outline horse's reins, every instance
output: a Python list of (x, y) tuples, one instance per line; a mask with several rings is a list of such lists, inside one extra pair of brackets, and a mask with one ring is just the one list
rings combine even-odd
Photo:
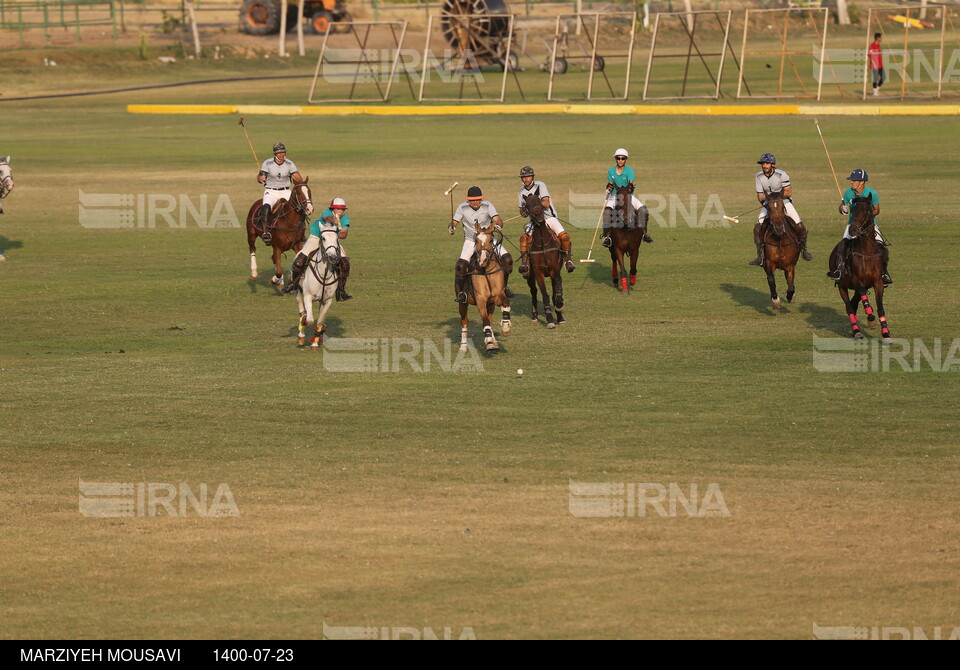
[[(338, 248), (338, 261), (339, 259), (339, 244), (335, 245), (324, 246), (323, 235), (331, 233), (338, 234), (338, 230), (334, 228), (328, 229), (324, 226), (321, 226), (320, 237), (321, 242), (318, 251), (313, 260), (310, 264), (312, 273), (315, 277), (324, 287), (332, 285), (340, 279), (333, 270), (333, 265), (330, 261), (327, 255), (327, 249)], [(319, 257), (322, 253), (326, 267), (323, 277), (320, 276), (317, 270), (319, 263)], [(329, 282), (326, 281), (326, 276), (333, 274), (333, 280)]]
[[(276, 219), (286, 218), (286, 212), (292, 209), (301, 218), (297, 228), (277, 227), (274, 222), (267, 221), (264, 225), (264, 231), (270, 230), (277, 231), (289, 231), (296, 232), (300, 231), (304, 228), (307, 217), (306, 210), (306, 205), (312, 204), (311, 198), (307, 196), (304, 204), (295, 203), (288, 199), (284, 202), (284, 207), (277, 215)], [(306, 185), (304, 182), (291, 187), (291, 194), (302, 186)]]

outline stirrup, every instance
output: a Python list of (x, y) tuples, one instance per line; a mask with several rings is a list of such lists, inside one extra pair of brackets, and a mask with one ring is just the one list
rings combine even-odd
[(521, 276), (528, 279), (530, 272), (530, 268), (526, 263), (520, 266), (518, 271)]
[(462, 304), (467, 304), (468, 300), (466, 292), (460, 291), (455, 298), (455, 302)]
[(893, 283), (893, 281), (891, 277), (890, 277), (888, 273), (884, 272), (881, 277), (882, 282), (884, 286), (888, 286)]
[(265, 244), (270, 244), (272, 240), (272, 234), (266, 231), (265, 230), (261, 236), (262, 239)]
[(802, 258), (806, 261), (811, 261), (813, 260), (813, 256), (811, 252), (805, 247), (804, 247), (802, 251)]
[(649, 243), (653, 243), (653, 238), (651, 237), (645, 232), (643, 235), (643, 242)]
[(291, 281), (287, 284), (280, 290), (281, 294), (288, 294), (296, 290), (299, 286), (299, 279), (291, 279)]
[(611, 248), (612, 246), (612, 238), (609, 236), (604, 236), (603, 240), (602, 241), (602, 246), (605, 248)]
[(568, 258), (565, 262), (565, 266), (568, 272), (568, 273), (573, 272), (576, 268), (572, 260)]
[(762, 254), (758, 254), (758, 255), (754, 260), (749, 262), (748, 264), (754, 266), (762, 266), (764, 262), (764, 259)]
[(838, 281), (842, 278), (842, 273), (839, 268), (834, 271), (828, 271), (826, 275), (829, 278)]

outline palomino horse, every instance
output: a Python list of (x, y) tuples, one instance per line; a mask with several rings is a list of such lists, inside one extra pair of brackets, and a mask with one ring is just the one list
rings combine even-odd
[(794, 303), (795, 289), (795, 269), (801, 250), (793, 220), (786, 215), (781, 192), (767, 194), (768, 222), (761, 228), (761, 239), (764, 243), (764, 266), (770, 291), (771, 300), (775, 308), (780, 308), (782, 303), (777, 291), (775, 273), (778, 269), (784, 272), (787, 283), (786, 299), (790, 303)]
[(541, 200), (538, 195), (532, 194), (525, 197), (525, 205), (530, 217), (533, 230), (528, 248), (529, 270), (527, 281), (531, 291), (532, 305), (531, 320), (538, 321), (537, 294), (538, 287), (542, 298), (547, 327), (552, 330), (555, 326), (551, 298), (546, 291), (545, 276), (551, 277), (553, 303), (556, 307), (556, 323), (566, 323), (562, 313), (563, 303), (561, 269), (563, 264), (561, 249), (557, 239), (545, 222), (545, 215)]
[[(609, 228), (612, 244), (609, 249), (612, 263), (612, 280), (615, 287), (619, 285), (624, 295), (629, 291), (626, 268), (624, 262), (624, 255), (630, 255), (629, 285), (636, 285), (636, 269), (640, 247), (646, 227), (646, 221), (642, 221), (632, 204), (632, 195), (628, 186), (616, 188), (616, 208), (605, 207), (603, 215), (604, 219), (604, 228)], [(647, 210), (642, 209), (645, 216)]]
[[(12, 170), (10, 164), (10, 156), (0, 157), (0, 214), (3, 214), (2, 200), (12, 191), (14, 184), (12, 177)], [(0, 248), (0, 261), (7, 260)]]
[[(325, 317), (334, 300), (339, 279), (340, 248), (337, 239), (338, 228), (336, 223), (320, 222), (320, 247), (313, 256), (301, 280), (296, 294), (299, 313), (298, 331), (298, 345), (303, 346), (306, 340), (305, 329), (310, 322), (314, 322), (314, 334), (311, 340), (311, 345), (316, 351), (323, 342), (323, 335), (326, 330)], [(320, 306), (316, 319), (314, 319), (313, 308), (313, 301), (319, 302)]]
[[(269, 282), (279, 288), (283, 287), (283, 270), (281, 262), (281, 255), (288, 250), (299, 251), (305, 239), (306, 219), (313, 213), (312, 194), (307, 184), (308, 177), (301, 182), (297, 182), (292, 186), (290, 199), (281, 199), (276, 203), (267, 218), (266, 228), (271, 234), (272, 258), (275, 270), (275, 275)], [(246, 227), (250, 256), (251, 279), (255, 280), (258, 276), (255, 241), (264, 232), (256, 220), (256, 215), (263, 201), (257, 200), (249, 210), (246, 223)]]
[[(875, 292), (883, 342), (888, 344), (892, 341), (887, 323), (883, 300), (884, 286), (882, 281), (883, 267), (881, 249), (877, 241), (872, 199), (867, 197), (855, 197), (852, 202), (852, 222), (850, 226), (850, 233), (853, 238), (849, 243), (849, 257), (841, 260), (842, 265), (841, 278), (836, 283), (841, 297), (847, 310), (854, 339), (863, 339), (856, 315), (861, 300), (870, 323), (874, 322), (876, 318), (869, 302), (868, 291), (872, 287)], [(841, 241), (834, 250), (834, 254), (843, 254), (844, 241)], [(850, 298), (849, 290), (854, 290), (853, 299)]]
[(500, 306), (502, 311), (501, 327), (503, 336), (509, 335), (511, 330), (510, 315), (510, 301), (506, 291), (506, 276), (499, 257), (494, 250), (494, 239), (491, 231), (482, 229), (477, 224), (476, 229), (475, 250), (470, 269), (472, 291), (468, 291), (468, 303), (461, 303), (459, 309), (461, 324), (461, 335), (460, 352), (466, 352), (468, 348), (468, 304), (476, 304), (483, 326), (485, 347), (488, 352), (499, 351), (499, 345), (492, 330), (492, 317), (495, 312), (495, 306)]

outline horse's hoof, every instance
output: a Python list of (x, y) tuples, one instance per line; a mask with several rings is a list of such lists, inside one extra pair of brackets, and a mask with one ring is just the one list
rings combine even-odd
[(875, 315), (873, 314), (869, 314), (867, 319), (869, 323), (873, 323), (876, 319)]
[(462, 344), (459, 348), (460, 353), (466, 353), (468, 350), (468, 348), (466, 344)]
[(884, 337), (883, 340), (883, 344), (891, 344), (893, 340), (889, 337)]
[(508, 323), (501, 323), (501, 335), (504, 336), (508, 336), (511, 332), (511, 325)]
[(630, 277), (630, 285), (635, 285), (637, 281), (635, 274)]
[(568, 322), (564, 319), (562, 319), (557, 322), (558, 325), (563, 325), (567, 323)]
[(556, 328), (556, 324), (551, 322), (547, 324), (547, 328), (550, 329), (554, 329)]
[(301, 335), (302, 336), (298, 336), (297, 341), (298, 346), (304, 346), (306, 342), (305, 336)]
[(795, 302), (795, 298), (793, 297), (789, 297), (788, 299), (788, 303), (792, 304)]
[(864, 336), (861, 332), (856, 332), (852, 337), (856, 340), (861, 340), (865, 337)]
[(774, 300), (772, 300), (772, 303), (774, 307), (779, 309), (781, 307), (782, 301), (778, 298)]
[(315, 341), (311, 344), (311, 348), (315, 351), (319, 350), (320, 346), (320, 343)]
[(258, 276), (255, 272), (250, 275), (250, 279), (254, 281), (258, 278)]

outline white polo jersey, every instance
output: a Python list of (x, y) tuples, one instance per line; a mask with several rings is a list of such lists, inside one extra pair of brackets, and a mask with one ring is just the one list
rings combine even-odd
[[(537, 195), (539, 198), (550, 197), (549, 192), (544, 182), (540, 181), (533, 181), (529, 188), (522, 186), (518, 192), (518, 205), (521, 207), (526, 207), (525, 198), (530, 195)], [(545, 208), (544, 212), (546, 217), (552, 217), (556, 218), (556, 213), (551, 200), (551, 207)]]
[(790, 179), (786, 172), (779, 169), (775, 169), (769, 178), (761, 171), (756, 174), (756, 192), (759, 193), (769, 194), (773, 192), (782, 192), (782, 190), (790, 185)]
[(264, 161), (260, 170), (268, 176), (264, 185), (268, 189), (290, 189), (292, 175), (299, 171), (293, 162), (285, 158), (282, 164), (278, 164), (273, 157)]
[(453, 217), (454, 221), (463, 224), (464, 240), (474, 241), (476, 237), (476, 226), (478, 225), (484, 229), (490, 229), (494, 225), (493, 218), (498, 215), (496, 208), (490, 201), (482, 200), (479, 208), (475, 210), (470, 206), (469, 202), (465, 201), (459, 205)]

